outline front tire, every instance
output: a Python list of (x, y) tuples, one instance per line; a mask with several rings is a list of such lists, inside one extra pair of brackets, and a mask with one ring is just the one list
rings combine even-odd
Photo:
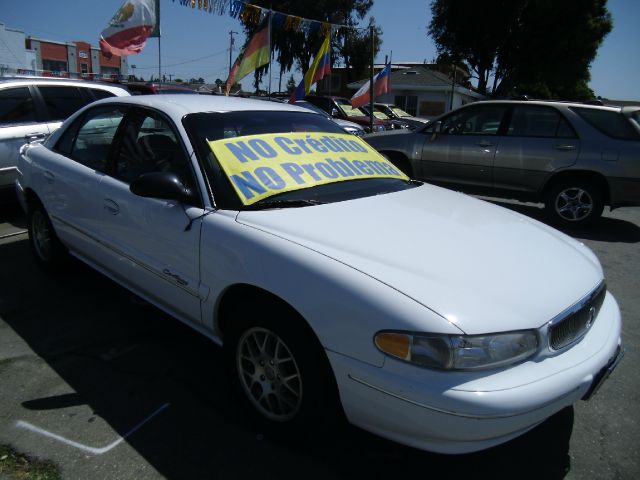
[[(243, 308), (235, 311), (237, 315), (224, 340), (227, 367), (236, 391), (256, 422), (273, 433), (301, 433), (310, 428), (324, 431), (336, 425), (341, 413), (334, 378), (325, 352), (315, 336), (300, 317), (284, 309), (271, 307), (263, 310), (261, 315), (256, 309)], [(270, 318), (264, 318), (267, 311)]]
[(29, 205), (27, 217), (28, 225), (29, 240), (37, 265), (43, 270), (49, 272), (60, 270), (67, 263), (68, 257), (68, 252), (66, 248), (60, 241), (53, 227), (49, 217), (43, 205), (37, 200), (33, 200)]
[(591, 224), (601, 216), (604, 208), (604, 197), (601, 187), (594, 182), (587, 179), (568, 179), (557, 183), (548, 189), (545, 199), (545, 210), (550, 221), (558, 226), (567, 227), (582, 227)]

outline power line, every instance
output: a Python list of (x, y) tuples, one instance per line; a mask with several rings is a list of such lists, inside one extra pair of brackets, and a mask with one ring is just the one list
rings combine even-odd
[[(179, 63), (163, 65), (163, 69), (166, 68), (178, 66), (213, 57), (226, 53), (229, 49), (224, 49), (224, 50), (208, 55), (180, 62)], [(136, 69), (153, 69), (157, 68), (157, 64), (153, 66), (137, 66)]]

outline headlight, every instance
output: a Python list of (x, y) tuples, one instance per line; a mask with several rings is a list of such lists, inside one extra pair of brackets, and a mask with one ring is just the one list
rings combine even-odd
[(535, 353), (538, 348), (538, 338), (535, 331), (528, 330), (485, 335), (450, 335), (423, 333), (393, 332), (385, 331), (377, 333), (374, 338), (376, 346), (383, 352), (396, 358), (418, 365), (430, 368), (453, 370), (471, 370), (495, 368), (524, 361)]
[(378, 132), (385, 131), (385, 126), (381, 124), (374, 124), (373, 127), (373, 132)]

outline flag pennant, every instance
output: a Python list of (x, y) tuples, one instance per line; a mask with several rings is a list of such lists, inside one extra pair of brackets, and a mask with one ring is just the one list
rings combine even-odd
[[(383, 69), (374, 76), (373, 82), (374, 88), (373, 86), (374, 97), (387, 93), (390, 89), (390, 83), (389, 79), (390, 73), (390, 63), (387, 63)], [(369, 81), (367, 81), (354, 95), (351, 99), (351, 103), (354, 108), (362, 106), (370, 102), (371, 90)]]
[(226, 83), (226, 94), (228, 95), (231, 88), (234, 82), (238, 82), (250, 73), (263, 65), (269, 63), (270, 49), (269, 27), (268, 24), (256, 32), (240, 53), (232, 68)]
[(113, 17), (106, 28), (102, 31), (100, 39), (100, 47), (103, 54), (108, 57), (115, 55), (123, 56), (140, 53), (145, 46), (147, 38), (154, 36), (159, 38), (159, 0), (127, 0), (120, 8)]
[(301, 100), (310, 92), (311, 86), (319, 81), (325, 76), (331, 74), (330, 63), (330, 34), (327, 34), (323, 43), (311, 66), (300, 83), (294, 91), (289, 99), (289, 103), (293, 103), (298, 100)]

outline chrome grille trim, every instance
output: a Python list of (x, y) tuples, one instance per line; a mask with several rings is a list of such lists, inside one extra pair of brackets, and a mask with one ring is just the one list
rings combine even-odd
[(585, 297), (574, 305), (557, 316), (547, 324), (547, 336), (549, 348), (552, 351), (562, 350), (580, 341), (591, 327), (597, 316), (604, 300), (606, 293), (606, 286), (603, 280), (600, 285)]

